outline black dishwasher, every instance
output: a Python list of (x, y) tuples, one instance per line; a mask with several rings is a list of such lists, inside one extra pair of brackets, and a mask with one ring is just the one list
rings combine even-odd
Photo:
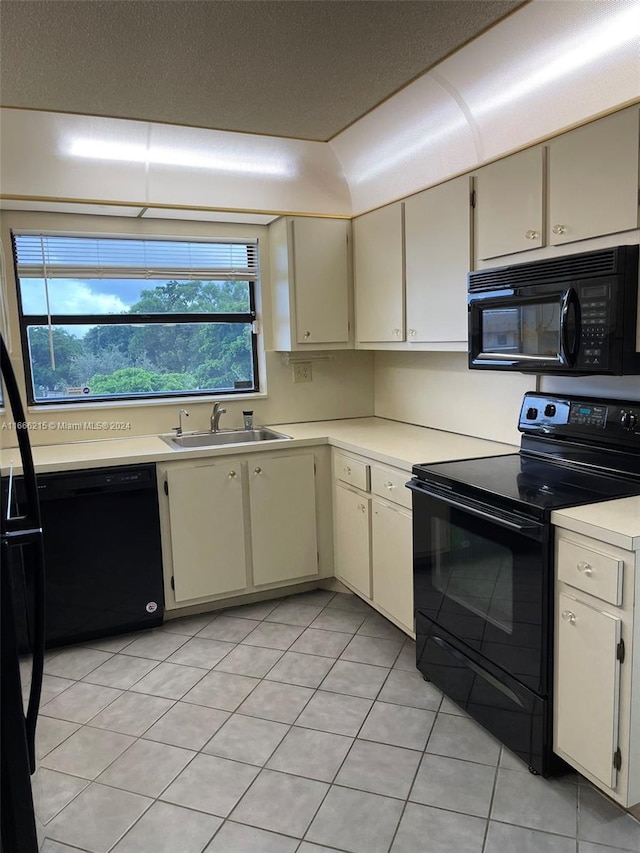
[[(46, 578), (46, 646), (51, 647), (160, 625), (163, 620), (163, 586), (160, 529), (155, 464), (70, 471), (37, 476), (43, 531)], [(31, 601), (28, 591), (32, 574), (25, 554), (22, 565), (13, 567), (14, 590), (23, 601)], [(29, 648), (30, 616), (26, 604), (22, 609), (22, 648)], [(13, 502), (19, 507), (24, 496), (22, 478), (15, 478)]]

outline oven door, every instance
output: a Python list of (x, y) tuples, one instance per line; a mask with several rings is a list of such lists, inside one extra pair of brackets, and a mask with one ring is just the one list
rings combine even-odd
[(533, 372), (568, 372), (575, 366), (581, 340), (580, 303), (577, 290), (573, 287), (563, 288), (538, 287), (517, 289), (494, 294), (485, 292), (469, 295), (469, 367), (507, 368)]
[(421, 613), (478, 656), (538, 694), (545, 695), (548, 689), (551, 599), (549, 525), (449, 493), (443, 494), (437, 488), (415, 479), (409, 483), (413, 496), (414, 605), (417, 613)]

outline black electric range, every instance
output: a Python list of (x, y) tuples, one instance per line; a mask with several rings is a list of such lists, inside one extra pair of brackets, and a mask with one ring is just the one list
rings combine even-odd
[(520, 453), (415, 465), (409, 486), (413, 496), (414, 600), (419, 670), (526, 761), (532, 771), (550, 775), (560, 766), (552, 751), (553, 573), (553, 530), (550, 519), (552, 510), (640, 494), (640, 403), (553, 395), (526, 393), (518, 420), (522, 436)]

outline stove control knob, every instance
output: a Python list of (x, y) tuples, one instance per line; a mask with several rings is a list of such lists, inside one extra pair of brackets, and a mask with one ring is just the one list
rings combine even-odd
[(556, 413), (556, 406), (553, 404), (547, 404), (545, 407), (544, 412), (545, 416), (549, 417), (553, 417)]
[(536, 420), (538, 416), (538, 410), (534, 407), (529, 407), (526, 413), (526, 419), (529, 420)]
[(620, 423), (623, 429), (627, 430), (631, 430), (635, 428), (637, 421), (635, 413), (623, 411), (620, 418)]

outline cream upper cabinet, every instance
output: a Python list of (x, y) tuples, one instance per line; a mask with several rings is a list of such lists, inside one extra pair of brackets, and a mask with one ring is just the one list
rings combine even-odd
[[(624, 807), (630, 807), (640, 802), (640, 730), (637, 722), (640, 715), (640, 662), (634, 653), (635, 637), (640, 629), (636, 615), (637, 609), (636, 576), (638, 569), (638, 554), (574, 531), (557, 528), (555, 539), (556, 570), (554, 664), (554, 751)], [(602, 532), (600, 528), (593, 528), (597, 536)]]
[(607, 117), (559, 137), (549, 143), (549, 244), (555, 245), (638, 228), (639, 148), (639, 110), (635, 107)]
[(318, 560), (316, 530), (315, 465), (313, 453), (299, 456), (255, 456), (248, 460), (248, 469), (253, 567), (253, 581), (256, 586), (318, 574)]
[(543, 245), (543, 193), (544, 151), (542, 147), (536, 147), (513, 155), (478, 170), (476, 181), (475, 233), (476, 245), (476, 258), (482, 260), (537, 248)]
[(422, 192), (405, 201), (405, 242), (407, 339), (408, 343), (467, 341), (467, 276), (471, 262), (471, 177), (464, 176)]
[(170, 520), (170, 534), (173, 587), (175, 601), (180, 604), (188, 601), (243, 590), (248, 584), (245, 544), (245, 526), (242, 481), (242, 463), (236, 459), (225, 459), (215, 463), (195, 463), (187, 467), (167, 468), (166, 478)]
[(353, 223), (354, 231), (354, 267), (356, 306), (356, 323), (357, 341), (364, 343), (387, 342), (400, 342), (405, 340), (404, 303), (403, 234), (403, 204), (398, 202), (356, 218)]
[(291, 217), (277, 220), (269, 226), (269, 238), (273, 324), (273, 349), (285, 351), (312, 349), (342, 349), (352, 346), (350, 315), (351, 297), (350, 222), (338, 219)]

